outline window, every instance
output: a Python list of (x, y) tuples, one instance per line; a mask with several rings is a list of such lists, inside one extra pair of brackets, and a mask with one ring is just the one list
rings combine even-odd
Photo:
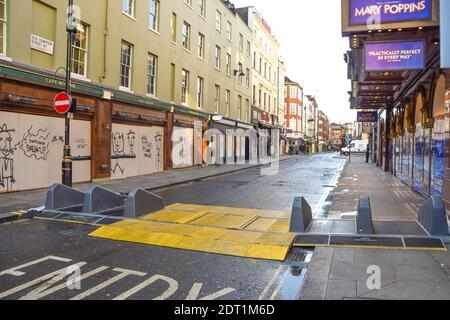
[(296, 98), (297, 96), (296, 88), (291, 88), (290, 91), (290, 97), (292, 98)]
[(133, 50), (132, 45), (124, 41), (122, 41), (121, 52), (121, 63), (120, 68), (121, 66), (120, 75), (120, 83), (121, 87), (130, 89), (131, 87), (132, 61), (132, 56)]
[(226, 28), (227, 35), (227, 39), (230, 40), (232, 39), (232, 26), (231, 22), (227, 21), (227, 30)]
[(183, 104), (187, 104), (188, 101), (187, 100), (189, 89), (189, 71), (188, 71), (184, 69), (182, 71), (182, 86), (181, 101)]
[(6, 5), (5, 0), (0, 0), (0, 55), (6, 55)]
[(249, 88), (250, 86), (250, 70), (248, 67), (246, 70), (246, 76), (245, 74), (246, 80), (246, 87)]
[(221, 31), (222, 25), (222, 16), (220, 12), (218, 11), (216, 11), (216, 29), (219, 31)]
[(150, 0), (150, 4), (149, 21), (149, 26), (151, 30), (158, 31), (159, 29), (159, 0)]
[(256, 100), (257, 102), (256, 97), (256, 87), (257, 86), (253, 85), (252, 95), (253, 99), (253, 104), (256, 105)]
[(267, 78), (267, 64), (265, 61), (264, 66), (264, 77)]
[(259, 89), (258, 102), (259, 106), (263, 105), (262, 104), (262, 91), (263, 90)]
[(246, 99), (246, 107), (244, 113), (245, 111), (245, 115), (244, 119), (247, 123), (249, 120), (250, 107), (250, 103), (249, 99)]
[(205, 51), (205, 36), (201, 33), (199, 33), (198, 38), (198, 57), (202, 59), (204, 59)]
[(256, 69), (256, 58), (257, 60), (256, 52), (254, 52), (253, 55), (253, 68)]
[(199, 0), (199, 12), (200, 16), (204, 17), (205, 19), (206, 15), (206, 0)]
[(259, 74), (262, 74), (262, 58), (260, 58), (259, 61)]
[(267, 105), (267, 93), (264, 93), (264, 100), (263, 103), (264, 101), (263, 105), (265, 109)]
[(135, 14), (135, 0), (123, 0), (123, 3), (122, 12), (134, 18)]
[(188, 6), (192, 7), (192, 0), (186, 0), (184, 1)]
[(177, 31), (177, 17), (176, 13), (172, 13), (171, 21), (170, 25), (171, 29), (171, 40), (176, 43)]
[(226, 98), (225, 102), (226, 106), (226, 116), (229, 116), (230, 112), (231, 98), (231, 92), (230, 90), (226, 90)]
[(219, 85), (215, 85), (215, 99), (214, 103), (215, 107), (215, 111), (218, 115), (220, 112), (220, 87)]
[(241, 120), (242, 104), (242, 96), (240, 95), (238, 95), (238, 100), (237, 115), (237, 120)]
[(292, 115), (296, 115), (297, 113), (297, 108), (296, 104), (290, 104), (290, 114)]
[(197, 108), (201, 109), (203, 108), (203, 104), (204, 86), (204, 79), (200, 77), (198, 77), (197, 80)]
[[(73, 42), (72, 51), (72, 73), (85, 77), (87, 76), (87, 65), (88, 43), (88, 27), (84, 24), (80, 24)], [(2, 53), (1, 49), (0, 53)]]
[(251, 53), (251, 45), (250, 41), (247, 41), (247, 57), (250, 57)]
[(218, 46), (216, 46), (215, 51), (215, 68), (219, 69), (220, 71), (221, 67), (221, 48)]
[(243, 83), (243, 76), (242, 78), (241, 74), (243, 71), (243, 67), (242, 63), (239, 63), (238, 66), (239, 73), (238, 76), (238, 82), (241, 86)]
[(269, 81), (272, 81), (272, 71), (270, 70), (272, 70), (270, 66), (269, 67), (268, 77), (269, 75)]
[(147, 70), (148, 83), (147, 86), (147, 94), (154, 96), (156, 96), (156, 91), (157, 71), (157, 57), (154, 55), (149, 53), (148, 57)]
[(183, 23), (182, 36), (182, 42), (183, 48), (189, 51), (190, 49), (190, 41), (191, 27), (188, 23), (184, 21)]
[(239, 49), (242, 53), (244, 49), (244, 38), (242, 34), (239, 34)]
[(227, 75), (231, 75), (231, 59), (232, 59), (230, 54), (227, 54), (226, 57), (226, 73)]

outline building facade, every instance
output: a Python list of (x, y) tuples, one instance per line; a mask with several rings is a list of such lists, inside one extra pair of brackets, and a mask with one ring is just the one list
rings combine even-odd
[[(376, 146), (373, 151), (378, 166), (398, 177), (415, 191), (426, 197), (439, 196), (443, 198), (448, 211), (450, 207), (450, 117), (448, 101), (448, 93), (450, 89), (450, 71), (440, 66), (444, 45), (440, 49), (441, 37), (440, 26), (442, 22), (440, 18), (440, 7), (448, 8), (447, 1), (432, 0), (422, 3), (420, 19), (411, 12), (405, 16), (396, 13), (388, 20), (380, 20), (376, 30), (364, 24), (355, 25), (351, 22), (362, 17), (355, 17), (348, 9), (352, 0), (342, 0), (343, 36), (349, 37), (350, 49), (346, 56), (349, 78), (352, 82), (352, 90), (350, 100), (352, 109), (378, 109), (379, 120), (371, 129), (372, 145)], [(396, 52), (396, 48), (412, 54), (404, 56), (394, 65), (386, 65), (385, 61), (390, 61), (389, 52)], [(388, 52), (388, 56), (372, 60), (371, 52)], [(441, 12), (443, 17), (448, 17), (448, 13)]]
[(286, 77), (285, 80), (285, 121), (287, 130), (287, 134), (288, 138), (297, 139), (304, 139), (306, 130), (304, 124), (304, 95), (303, 88), (297, 83), (293, 81)]
[(330, 145), (330, 135), (331, 133), (329, 120), (327, 116), (323, 111), (319, 110), (318, 113), (318, 127), (317, 132), (318, 148), (319, 152), (327, 152)]
[(318, 145), (318, 113), (319, 111), (317, 102), (315, 97), (311, 95), (306, 95), (304, 100), (306, 134), (306, 139), (309, 146), (309, 152), (314, 153), (318, 151), (317, 147)]
[[(237, 12), (230, 2), (221, 0), (177, 1), (140, 0), (98, 1), (74, 0), (79, 21), (72, 48), (72, 92), (78, 103), (78, 109), (71, 123), (71, 142), (74, 170), (74, 182), (94, 181), (125, 178), (167, 170), (201, 165), (204, 154), (203, 132), (210, 126), (211, 115), (220, 115), (224, 128), (251, 128), (252, 70), (252, 47), (253, 31)], [(56, 93), (64, 90), (67, 46), (66, 22), (67, 18), (67, 2), (58, 0), (1, 0), (0, 5), (1, 42), (0, 53), (0, 135), (4, 144), (0, 158), (3, 170), (0, 179), (0, 192), (41, 188), (60, 181), (64, 130), (64, 118), (52, 109), (52, 100)], [(245, 142), (237, 138), (222, 144), (220, 155), (243, 154)]]

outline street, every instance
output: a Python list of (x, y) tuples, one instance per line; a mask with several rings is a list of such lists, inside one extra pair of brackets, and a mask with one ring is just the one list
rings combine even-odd
[[(66, 222), (37, 220), (33, 219), (3, 225), (0, 240), (10, 245), (1, 247), (0, 258), (0, 299), (150, 299), (229, 299), (238, 300), (277, 299), (290, 300), (297, 299), (306, 274), (312, 251), (297, 249), (282, 263), (202, 253), (87, 237), (97, 227)], [(321, 154), (313, 156), (281, 162), (279, 172), (272, 176), (261, 176), (260, 167), (191, 183), (157, 192), (168, 205), (175, 203), (186, 203), (275, 210), (290, 210), (294, 196), (303, 195), (310, 203), (312, 208), (319, 212), (329, 192), (336, 183), (345, 161), (336, 154)], [(66, 273), (67, 267), (75, 264), (79, 265), (81, 279), (80, 288), (69, 289), (66, 282), (71, 274)]]

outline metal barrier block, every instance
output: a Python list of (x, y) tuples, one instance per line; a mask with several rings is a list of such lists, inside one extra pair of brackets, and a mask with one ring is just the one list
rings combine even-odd
[(45, 210), (57, 210), (74, 208), (83, 206), (84, 198), (84, 193), (64, 185), (56, 183), (49, 187), (46, 198), (45, 205)]
[(125, 217), (131, 218), (135, 218), (140, 216), (164, 209), (165, 205), (163, 199), (158, 196), (143, 189), (135, 188), (129, 193), (127, 202), (125, 210)]
[(294, 200), (291, 213), (290, 229), (289, 232), (300, 233), (305, 233), (312, 221), (312, 211), (310, 206), (304, 197), (296, 197)]
[(124, 209), (124, 201), (123, 197), (119, 194), (103, 188), (99, 186), (91, 186), (88, 190), (84, 195), (84, 201), (83, 208), (82, 212), (88, 214), (101, 213), (107, 215)]
[(365, 234), (372, 235), (374, 234), (374, 230), (372, 216), (370, 201), (370, 198), (366, 196), (361, 196), (359, 200), (357, 212), (356, 223), (356, 230), (357, 234)]
[(418, 218), (418, 222), (427, 230), (430, 235), (435, 236), (439, 236), (446, 237), (450, 236), (446, 213), (445, 206), (441, 197), (431, 197), (422, 207), (419, 211)]

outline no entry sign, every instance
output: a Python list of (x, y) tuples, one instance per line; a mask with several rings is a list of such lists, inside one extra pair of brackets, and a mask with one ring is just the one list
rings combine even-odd
[(67, 93), (63, 92), (62, 92), (58, 94), (57, 94), (53, 102), (53, 106), (56, 112), (60, 114), (65, 114), (70, 110), (72, 99)]

